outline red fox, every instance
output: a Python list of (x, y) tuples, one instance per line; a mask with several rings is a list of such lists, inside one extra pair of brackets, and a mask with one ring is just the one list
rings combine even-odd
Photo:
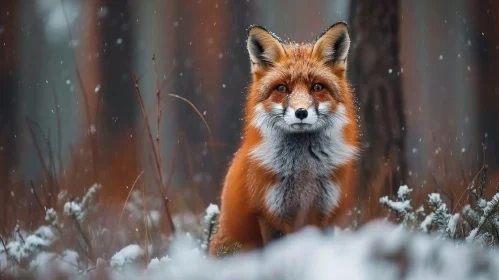
[(354, 194), (354, 164), (359, 154), (357, 117), (351, 90), (346, 78), (347, 62), (350, 40), (347, 23), (339, 22), (330, 27), (312, 43), (286, 43), (261, 26), (250, 26), (247, 32), (247, 47), (251, 64), (252, 81), (246, 103), (244, 121), (244, 132), (241, 145), (231, 162), (222, 189), (218, 229), (209, 245), (208, 251), (210, 255), (215, 255), (220, 246), (232, 246), (239, 243), (240, 253), (263, 247), (279, 236), (295, 232), (306, 226), (325, 228), (337, 223), (344, 216), (353, 202)]

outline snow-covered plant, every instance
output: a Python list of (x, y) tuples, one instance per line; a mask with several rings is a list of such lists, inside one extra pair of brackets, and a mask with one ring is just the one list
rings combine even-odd
[(62, 228), (61, 222), (56, 211), (52, 208), (51, 208), (47, 210), (46, 211), (45, 220), (52, 226), (56, 228)]
[[(499, 192), (495, 194), (490, 200), (484, 199), (484, 193), (487, 186), (485, 185), (486, 180), (487, 166), (484, 166), (481, 171), (476, 177), (479, 177), (478, 184), (476, 178), (470, 183), (471, 195), (474, 201), (471, 205), (466, 205), (463, 209), (462, 213), (466, 220), (466, 224), (472, 228), (466, 236), (466, 241), (470, 242), (473, 241), (478, 241), (486, 245), (491, 246), (497, 245), (499, 242)], [(499, 183), (497, 190), (499, 191)]]
[(431, 232), (432, 226), (443, 237), (447, 237), (454, 238), (456, 231), (457, 224), (460, 216), (458, 213), (454, 214), (450, 214), (446, 204), (442, 200), (440, 194), (436, 193), (432, 193), (428, 195), (427, 202), (431, 211), (420, 224), (420, 228), (423, 232), (427, 233)]
[(71, 200), (65, 203), (63, 209), (63, 213), (66, 217), (75, 218), (80, 223), (84, 223), (86, 216), (96, 212), (98, 205), (97, 203), (98, 199), (98, 192), (103, 187), (99, 184), (95, 184), (91, 186), (80, 202), (78, 198), (74, 200)]
[(396, 200), (392, 200), (385, 196), (380, 199), (380, 203), (386, 206), (390, 211), (396, 213), (396, 221), (407, 227), (418, 224), (418, 229), (425, 233), (436, 233), (440, 238), (447, 239), (456, 239), (461, 243), (464, 241), (469, 242), (478, 241), (487, 246), (493, 246), (499, 244), (499, 191), (489, 200), (483, 197), (486, 189), (485, 179), (487, 167), (485, 165), (467, 189), (474, 201), (471, 204), (464, 206), (460, 213), (452, 213), (447, 205), (438, 193), (433, 193), (429, 194), (426, 202), (431, 212), (425, 213), (422, 206), (414, 212), (410, 197), (412, 190), (405, 186), (401, 186), (398, 192)]
[(38, 253), (46, 250), (50, 248), (57, 240), (57, 234), (48, 226), (42, 226), (34, 232), (21, 240), (15, 240), (8, 243), (6, 245), (8, 255), (21, 267), (27, 266), (33, 257)]
[(56, 271), (65, 275), (73, 275), (77, 273), (81, 264), (81, 260), (79, 255), (77, 252), (70, 250), (65, 250), (59, 254), (51, 252), (41, 252), (31, 261), (29, 265), (29, 269), (33, 274), (37, 275), (38, 279), (49, 279), (54, 277), (53, 273)]
[(394, 200), (389, 199), (388, 196), (381, 197), (379, 202), (389, 208), (390, 212), (395, 213), (396, 219), (397, 222), (401, 222), (405, 226), (413, 227), (416, 222), (417, 222), (419, 217), (425, 208), (421, 207), (415, 210), (414, 209), (411, 202), (411, 196), (413, 189), (410, 189), (407, 185), (399, 186), (396, 199)]
[(468, 205), (464, 208), (463, 213), (470, 219), (469, 223), (475, 223), (476, 227), (472, 230), (470, 232), (466, 238), (467, 241), (472, 241), (479, 238), (491, 245), (496, 245), (499, 241), (499, 193), (496, 193), (489, 202), (481, 198), (474, 209)]
[(115, 254), (113, 256), (111, 259), (110, 264), (112, 268), (119, 269), (123, 268), (124, 266), (137, 263), (137, 261), (145, 256), (145, 252), (140, 246), (136, 244), (132, 244), (125, 247)]
[(438, 236), (444, 239), (449, 238), (456, 238), (456, 231), (459, 220), (461, 216), (459, 213), (451, 214), (449, 211), (447, 206), (438, 193), (429, 193), (426, 203), (431, 211), (427, 213), (424, 212), (424, 206), (421, 206), (414, 212), (410, 197), (412, 189), (408, 189), (405, 185), (400, 187), (398, 194), (398, 201), (393, 201), (386, 197), (380, 198), (380, 203), (388, 207), (390, 211), (395, 211), (398, 215), (396, 221), (401, 222), (401, 224), (407, 228), (414, 229), (415, 227), (419, 230), (425, 233), (438, 233)]
[(151, 272), (161, 271), (162, 269), (166, 269), (169, 264), (170, 264), (171, 260), (171, 258), (167, 256), (166, 256), (159, 258), (155, 258), (151, 259), (151, 260), (147, 267), (147, 270)]
[(217, 230), (218, 230), (218, 218), (220, 213), (219, 208), (218, 206), (214, 204), (210, 204), (208, 208), (206, 210), (206, 214), (204, 217), (204, 236), (201, 248), (206, 251), (208, 250), (209, 244)]
[[(92, 248), (91, 241), (88, 237), (87, 225), (89, 216), (96, 213), (98, 209), (98, 195), (101, 185), (95, 183), (86, 193), (80, 201), (78, 198), (67, 201), (59, 201), (62, 206), (62, 210), (59, 214), (56, 209), (50, 208), (45, 211), (45, 220), (47, 224), (41, 226), (31, 233), (22, 233), (18, 226), (13, 230), (18, 238), (11, 238), (5, 241), (5, 246), (0, 251), (0, 259), (6, 258), (15, 263), (16, 270), (10, 270), (14, 275), (46, 269), (47, 263), (55, 264), (54, 262), (69, 264), (73, 269), (61, 267), (63, 271), (73, 270), (78, 271), (81, 264), (81, 255), (91, 260), (92, 252)], [(60, 200), (67, 199), (67, 196), (62, 193), (58, 197)]]
[[(476, 238), (480, 234), (484, 232), (489, 232), (493, 231), (496, 235), (492, 235), (497, 243), (497, 238), (499, 234), (498, 232), (499, 230), (499, 193), (496, 193), (490, 201), (486, 202), (485, 206), (482, 210), (483, 214), (480, 217), (478, 221), (478, 226), (471, 231), (466, 240), (471, 240)], [(473, 211), (469, 208), (467, 208), (467, 211)], [(476, 217), (476, 215), (470, 215), (470, 217)]]

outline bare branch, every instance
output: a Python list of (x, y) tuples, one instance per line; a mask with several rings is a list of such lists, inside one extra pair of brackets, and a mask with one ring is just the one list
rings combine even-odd
[(143, 184), (141, 184), (142, 186), (142, 195), (143, 203), (144, 217), (145, 239), (145, 243), (146, 259), (146, 263), (149, 263), (150, 259), (148, 241), (148, 220), (147, 203), (145, 195), (145, 188)]
[(46, 207), (42, 204), (35, 190), (34, 184), (32, 180), (30, 180), (30, 182), (31, 188), (36, 200), (40, 206), (44, 211), (46, 211)]
[(142, 170), (138, 175), (135, 180), (132, 186), (124, 203), (119, 217), (118, 222), (115, 229), (115, 233), (112, 240), (110, 244), (110, 248), (108, 249), (112, 249), (111, 248), (114, 244), (119, 226), (121, 222), (126, 205), (129, 199), (131, 194), (137, 183), (139, 179), (144, 172), (144, 170)]
[(159, 182), (158, 186), (164, 205), (170, 227), (171, 231), (174, 233), (175, 229), (171, 215), (168, 205), (168, 198), (167, 198), (164, 190), (162, 173), (161, 164), (154, 142), (151, 129), (143, 101), (137, 78), (135, 74), (131, 71), (131, 75), (134, 82), (135, 90), (137, 98), (139, 102), (144, 119), (148, 134), (151, 147), (153, 150), (154, 157), (158, 174)]
[[(18, 261), (13, 257), (10, 254), (6, 246), (6, 244), (3, 239), (1, 235), (0, 236), (0, 241), (2, 244), (5, 251), (6, 256), (17, 265), (18, 265)], [(1, 272), (0, 274), (1, 276)], [(3, 274), (3, 271), (2, 272)]]
[(60, 112), (59, 103), (56, 90), (55, 88), (55, 84), (56, 83), (52, 82), (52, 89), (54, 104), (56, 116), (57, 124), (57, 155), (59, 163), (58, 166), (58, 172), (59, 176), (61, 176), (63, 168), (62, 157), (62, 132), (61, 117)]
[[(53, 185), (53, 178), (43, 156), (41, 149), (37, 141), (36, 140), (35, 134), (32, 125), (32, 123), (36, 124), (37, 123), (33, 121), (27, 116), (25, 116), (26, 121), (28, 126), (28, 129), (34, 145), (36, 151), (45, 176), (45, 178), (49, 185)], [(44, 139), (46, 138), (43, 132), (39, 126), (38, 126)], [(51, 200), (49, 197), (48, 202), (49, 207), (51, 207)]]
[(89, 238), (86, 235), (83, 231), (79, 222), (75, 214), (73, 213), (71, 213), (72, 219), (77, 230), (81, 236), (87, 246), (88, 250), (83, 250), (87, 256), (91, 261), (94, 261), (95, 260), (95, 256), (93, 252), (93, 248)]
[(157, 101), (156, 99), (157, 111), (157, 123), (156, 134), (157, 150), (159, 158), (160, 164), (161, 167), (161, 155), (160, 134), (160, 123), (162, 114), (161, 101), (161, 93), (159, 85), (157, 67), (155, 60), (155, 56), (154, 54), (152, 58), (155, 76), (156, 86), (156, 95)]
[(20, 231), (20, 230), (19, 226), (16, 226), (16, 232), (21, 240), (22, 244), (25, 244), (25, 240)]
[(182, 100), (190, 105), (202, 120), (204, 123), (208, 131), (209, 135), (210, 141), (213, 141), (212, 137), (212, 133), (210, 128), (206, 120), (200, 112), (192, 102), (183, 97), (173, 94), (168, 94), (169, 96), (177, 98)]

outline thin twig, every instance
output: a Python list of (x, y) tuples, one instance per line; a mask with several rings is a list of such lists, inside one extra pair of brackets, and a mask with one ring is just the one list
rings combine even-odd
[[(6, 244), (3, 239), (1, 235), (0, 236), (0, 241), (2, 244), (5, 251), (5, 253), (8, 259), (12, 261), (15, 265), (19, 265), (18, 261), (14, 257), (10, 255), (9, 251), (6, 246)], [(6, 269), (1, 271), (0, 275), (5, 271), (11, 267), (7, 267)]]
[[(200, 112), (192, 102), (185, 98), (174, 94), (168, 94), (169, 96), (177, 98), (189, 104), (191, 107), (198, 115), (202, 120), (206, 127), (208, 131), (209, 135), (209, 141), (205, 142), (207, 143), (210, 142), (214, 142), (211, 130), (206, 120)], [(216, 163), (220, 162), (219, 161), (213, 148), (214, 147), (210, 147), (212, 157), (214, 162)]]
[(487, 166), (485, 163), (485, 148), (483, 145), (483, 163), (481, 168), (471, 181), (468, 186), (462, 193), (460, 197), (456, 203), (452, 211), (452, 213), (455, 213), (455, 211), (466, 191), (467, 191), (471, 190), (474, 185), (474, 183), (478, 176)]
[(32, 180), (30, 180), (30, 182), (31, 188), (36, 200), (40, 206), (45, 212), (46, 210), (46, 209), (41, 202), (35, 190), (34, 184)]
[(175, 149), (174, 150), (174, 156), (171, 163), (170, 171), (165, 187), (165, 192), (168, 192), (171, 182), (173, 178), (174, 173), (176, 169), (176, 165), (178, 158), (179, 157), (181, 153), (181, 149), (179, 148)]
[(158, 156), (152, 135), (152, 133), (148, 118), (143, 101), (137, 78), (133, 72), (131, 74), (134, 84), (136, 95), (139, 102), (144, 119), (148, 134), (151, 147), (152, 147), (154, 155), (156, 167), (158, 172), (159, 182), (158, 186), (160, 190), (160, 192), (163, 196), (163, 184), (162, 171), (160, 166), (160, 162)]
[[(147, 237), (149, 238), (149, 242), (153, 243), (153, 239), (151, 233), (150, 229), (149, 231), (148, 229), (148, 235)], [(154, 223), (150, 223), (152, 224), (150, 225), (154, 230), (157, 233), (158, 232), (156, 226), (155, 227)], [(151, 220), (152, 222), (152, 218), (148, 212), (147, 217), (147, 218)]]
[(162, 169), (161, 155), (160, 134), (160, 124), (162, 113), (161, 101), (161, 97), (160, 93), (161, 93), (159, 85), (157, 67), (155, 60), (155, 56), (154, 54), (152, 58), (155, 76), (156, 86), (156, 95), (157, 101), (156, 99), (157, 111), (157, 122), (156, 133), (157, 151), (159, 159), (159, 164)]
[(144, 217), (145, 237), (145, 245), (146, 259), (146, 263), (149, 263), (150, 259), (149, 253), (148, 236), (148, 219), (147, 204), (145, 194), (145, 188), (143, 184), (141, 184), (142, 188), (143, 210), (144, 208)]
[(132, 192), (141, 176), (144, 172), (144, 170), (142, 170), (138, 175), (135, 180), (132, 186), (124, 203), (119, 217), (118, 222), (115, 229), (115, 233), (113, 236), (113, 238), (110, 244), (110, 248), (109, 249), (113, 246), (115, 241), (117, 232), (120, 225), (125, 208), (128, 201)]
[(164, 88), (169, 80), (170, 80), (170, 78), (177, 66), (176, 63), (175, 63), (170, 70), (170, 72), (166, 75), (164, 80), (161, 86), (161, 89), (165, 89)]
[(59, 259), (59, 260), (68, 264), (79, 269), (80, 267), (76, 264), (73, 263), (66, 260), (59, 255), (55, 256), (51, 259)]
[(52, 82), (52, 90), (53, 96), (56, 115), (57, 125), (57, 149), (58, 165), (58, 169), (59, 179), (61, 179), (63, 167), (62, 156), (62, 132), (61, 117), (60, 112), (59, 103), (56, 90), (55, 88), (55, 84), (56, 83)]
[(98, 267), (96, 266), (92, 266), (92, 267), (82, 270), (81, 270), (75, 275), (80, 275), (91, 271), (96, 269)]
[[(39, 131), (42, 136), (42, 137), (47, 148), (49, 160), (49, 167), (46, 167), (49, 177), (49, 183), (51, 188), (54, 189), (55, 187), (55, 193), (59, 193), (59, 187), (57, 181), (57, 175), (55, 169), (53, 153), (53, 150), (50, 143), (50, 128), (48, 131), (48, 135), (45, 135), (39, 123), (26, 116), (31, 135), (33, 136), (33, 140), (35, 139), (34, 136), (34, 132), (30, 124), (34, 124), (35, 126)], [(40, 151), (39, 155), (41, 156), (41, 148)], [(45, 163), (44, 159), (43, 162)]]
[(55, 162), (53, 152), (50, 141), (51, 137), (51, 131), (49, 128), (48, 132), (48, 136), (46, 139), (46, 143), (48, 150), (49, 161), (49, 165), (51, 169), (51, 173), (53, 177), (53, 183), (52, 188), (54, 189), (55, 187), (55, 191), (52, 192), (54, 193), (59, 193), (60, 189), (58, 185), (58, 181), (57, 174), (55, 166)]
[[(25, 117), (28, 127), (29, 132), (31, 137), (40, 162), (44, 173), (46, 181), (51, 185), (53, 184), (53, 179), (47, 166), (42, 154), (41, 149), (36, 139), (35, 135), (31, 122), (36, 123), (27, 116), (25, 116)], [(49, 197), (48, 202), (49, 207), (51, 207), (51, 200)], [(42, 136), (45, 137), (42, 130)]]
[(20, 229), (18, 225), (16, 228), (16, 232), (21, 240), (21, 241), (23, 245), (25, 244), (25, 240), (22, 235), (20, 231)]
[(80, 234), (82, 238), (87, 246), (88, 250), (84, 250), (87, 255), (88, 253), (88, 256), (91, 261), (95, 261), (95, 256), (93, 252), (93, 247), (90, 241), (90, 240), (83, 231), (79, 222), (75, 214), (76, 213), (70, 213), (72, 217), (72, 218), (77, 230)]
[(485, 167), (485, 164), (474, 177), (471, 181), (468, 186), (462, 193), (452, 211), (452, 213), (455, 213), (455, 211), (465, 193), (473, 188), (474, 183), (477, 177)]
[(8, 254), (8, 250), (4, 241), (1, 235), (0, 236), (0, 241), (2, 244), (6, 253), (7, 254)]
[(162, 196), (164, 205), (171, 231), (175, 233), (175, 229), (171, 215), (168, 205), (168, 199), (165, 194), (163, 184), (163, 180), (162, 171), (158, 154), (154, 143), (152, 134), (151, 129), (147, 115), (138, 83), (136, 75), (132, 71), (131, 74), (134, 83), (136, 95), (139, 102), (146, 126), (149, 138), (150, 143), (153, 150), (159, 181), (158, 187)]
[[(139, 140), (137, 141), (137, 145), (142, 143), (142, 140), (143, 130), (141, 129), (138, 135)], [(154, 223), (151, 223), (150, 227), (157, 233), (158, 231)], [(151, 234), (151, 230), (148, 230), (148, 235), (150, 239), (150, 243), (153, 243), (152, 235)], [(152, 162), (152, 160), (149, 153), (147, 153), (148, 158), (150, 161), (151, 165), (155, 165)], [(136, 154), (136, 160), (139, 161), (140, 161), (140, 157), (142, 157), (142, 155), (140, 154)], [(148, 213), (149, 220), (150, 219), (152, 222), (152, 219)], [(141, 128), (145, 129), (145, 125)]]
[(204, 123), (208, 131), (209, 135), (210, 141), (214, 141), (212, 139), (212, 133), (210, 128), (206, 120), (200, 112), (192, 102), (185, 98), (174, 94), (168, 94), (169, 96), (177, 98), (182, 100), (190, 105), (195, 111), (202, 120)]
[[(160, 125), (162, 113), (161, 94), (159, 83), (157, 67), (155, 58), (154, 54), (152, 59), (153, 65), (155, 76), (156, 88), (157, 118), (156, 137), (157, 147), (157, 151), (153, 151), (157, 153), (158, 167), (160, 173), (163, 169), (161, 149), (160, 134)], [(168, 187), (170, 183), (170, 177), (167, 182), (165, 187), (163, 187), (163, 180), (161, 183), (163, 190), (163, 196), (166, 200), (165, 203), (165, 207), (169, 221), (172, 220), (169, 211), (167, 203), (168, 203), (168, 199), (165, 197), (168, 191)], [(171, 231), (174, 232), (174, 227), (173, 222), (169, 222)]]
[[(157, 68), (155, 61), (155, 54), (153, 57), (153, 63), (155, 75), (157, 92), (157, 145), (158, 151), (157, 151), (159, 159), (159, 165), (162, 171), (161, 151), (160, 140), (160, 133), (159, 135), (160, 127), (160, 122), (162, 114), (161, 103), (161, 95), (162, 95), (159, 83)], [(170, 228), (172, 232), (175, 232), (175, 226), (169, 210), (168, 204), (169, 200), (166, 195), (167, 195), (168, 191), (176, 166), (176, 159), (173, 159), (169, 177), (164, 190), (163, 200), (165, 205), (165, 209), (167, 216)], [(173, 72), (176, 68), (176, 64), (174, 64), (170, 71), (167, 75), (165, 80), (161, 88), (166, 85), (166, 83), (169, 79)]]
[(175, 233), (176, 231), (175, 225), (174, 225), (171, 213), (168, 206), (169, 201), (168, 197), (164, 196), (163, 197), (163, 202), (165, 207), (165, 211), (167, 215), (169, 226), (171, 230), (172, 233)]

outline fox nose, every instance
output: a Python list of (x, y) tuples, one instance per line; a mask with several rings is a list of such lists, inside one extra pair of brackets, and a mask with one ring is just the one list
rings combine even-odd
[(306, 118), (307, 118), (308, 114), (308, 111), (307, 110), (303, 108), (300, 108), (295, 111), (295, 115), (298, 119), (302, 120)]

